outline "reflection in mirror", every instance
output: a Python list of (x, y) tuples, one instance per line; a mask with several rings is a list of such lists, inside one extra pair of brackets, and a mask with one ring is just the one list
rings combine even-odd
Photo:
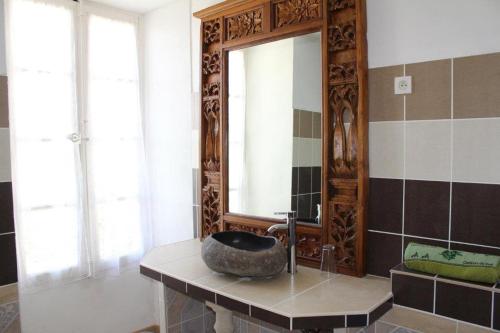
[(253, 216), (274, 218), (274, 211), (297, 211), (299, 222), (320, 223), (319, 211), (321, 200), (321, 129), (322, 94), (321, 53), (320, 32), (287, 39), (229, 52), (229, 67), (228, 134), (229, 212)]

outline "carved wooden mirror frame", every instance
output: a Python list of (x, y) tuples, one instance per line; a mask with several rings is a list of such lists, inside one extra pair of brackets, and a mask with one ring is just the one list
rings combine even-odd
[[(297, 231), (298, 248), (297, 253), (299, 263), (310, 266), (319, 266), (322, 244), (335, 244), (339, 273), (360, 276), (365, 275), (365, 251), (368, 180), (368, 138), (366, 19), (366, 6), (364, 0), (229, 0), (193, 14), (201, 20), (201, 114), (201, 216), (201, 236), (206, 237), (212, 233), (224, 230), (241, 230), (264, 234), (266, 229), (277, 220), (239, 215), (228, 213), (227, 182), (228, 167), (227, 162), (227, 74), (228, 50), (241, 48), (321, 30), (323, 78), (322, 145), (322, 226), (299, 225)], [(345, 120), (350, 122), (349, 131), (344, 126)], [(282, 234), (278, 237), (286, 243), (286, 235)]]

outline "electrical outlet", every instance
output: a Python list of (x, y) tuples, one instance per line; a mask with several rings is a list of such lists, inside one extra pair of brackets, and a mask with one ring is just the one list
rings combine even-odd
[(405, 76), (401, 77), (396, 77), (395, 80), (395, 94), (411, 94), (412, 92), (412, 77), (410, 76)]

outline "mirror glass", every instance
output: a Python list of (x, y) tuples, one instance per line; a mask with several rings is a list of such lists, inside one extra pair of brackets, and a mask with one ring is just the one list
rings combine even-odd
[(229, 52), (228, 86), (228, 134), (229, 212), (252, 216), (276, 218), (274, 212), (297, 211), (299, 222), (320, 223), (319, 208), (321, 200), (321, 127), (322, 96), (321, 53), (321, 39), (320, 32), (286, 39)]

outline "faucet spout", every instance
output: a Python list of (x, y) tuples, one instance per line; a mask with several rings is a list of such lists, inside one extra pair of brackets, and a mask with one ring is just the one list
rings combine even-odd
[(286, 215), (286, 224), (275, 224), (268, 228), (267, 232), (272, 235), (275, 232), (279, 230), (287, 230), (288, 236), (287, 248), (288, 260), (288, 272), (293, 275), (296, 273), (296, 219), (296, 212), (292, 211), (294, 212), (275, 213), (275, 215)]
[(276, 231), (281, 230), (288, 230), (289, 228), (288, 224), (275, 224), (277, 225), (272, 225), (272, 226), (268, 228), (267, 233), (271, 235), (275, 233)]

